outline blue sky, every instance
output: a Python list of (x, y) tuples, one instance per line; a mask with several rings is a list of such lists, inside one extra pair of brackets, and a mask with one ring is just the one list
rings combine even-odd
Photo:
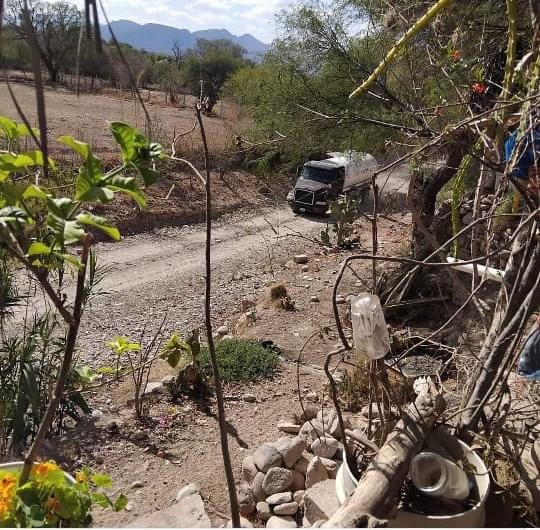
[(128, 3), (124, 0), (102, 0), (110, 20), (125, 19), (140, 23), (159, 23), (180, 28), (186, 28), (192, 31), (213, 28), (224, 28), (237, 35), (250, 33), (264, 42), (270, 43), (275, 35), (274, 15), (286, 6), (291, 4), (291, 0), (229, 0), (225, 1), (215, 0), (153, 0), (149, 2), (145, 0), (132, 0)]

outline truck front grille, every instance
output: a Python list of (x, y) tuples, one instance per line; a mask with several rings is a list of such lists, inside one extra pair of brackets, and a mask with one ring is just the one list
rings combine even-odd
[(296, 202), (302, 204), (313, 205), (314, 203), (314, 192), (308, 190), (300, 189), (295, 189), (294, 200)]

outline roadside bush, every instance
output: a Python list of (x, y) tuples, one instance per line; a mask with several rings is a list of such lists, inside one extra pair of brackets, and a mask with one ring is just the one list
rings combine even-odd
[[(20, 453), (33, 441), (46, 410), (48, 403), (51, 383), (57, 376), (65, 347), (65, 338), (60, 334), (60, 326), (54, 313), (50, 312), (41, 315), (35, 315), (29, 325), (24, 325), (22, 334), (20, 331), (13, 336), (2, 336), (2, 342), (0, 346), (0, 456), (12, 452), (16, 454)], [(51, 430), (59, 433), (65, 418), (69, 417), (76, 421), (80, 419), (82, 413), (89, 413), (90, 409), (81, 394), (74, 391), (76, 383), (76, 374), (72, 369), (66, 386), (67, 392), (61, 402)]]
[[(341, 381), (337, 383), (339, 397), (345, 406), (346, 410), (353, 411), (359, 411), (365, 406), (369, 399), (369, 365), (361, 361), (353, 370), (345, 372)], [(390, 386), (393, 404), (404, 406), (415, 399), (415, 395), (412, 386), (412, 380), (408, 379), (401, 375), (389, 370), (387, 373)], [(378, 399), (382, 400), (385, 394), (379, 384), (378, 395)]]
[(284, 298), (287, 296), (287, 291), (286, 287), (282, 284), (278, 284), (273, 286), (272, 285), (270, 292), (271, 298), (272, 300), (276, 300)]
[[(216, 354), (221, 377), (224, 382), (233, 383), (241, 383), (254, 382), (262, 379), (269, 378), (277, 371), (279, 363), (279, 358), (277, 354), (265, 348), (255, 341), (251, 341), (235, 339), (223, 340), (216, 344)], [(207, 347), (201, 348), (201, 370), (208, 377), (212, 377), (212, 370), (209, 353)]]

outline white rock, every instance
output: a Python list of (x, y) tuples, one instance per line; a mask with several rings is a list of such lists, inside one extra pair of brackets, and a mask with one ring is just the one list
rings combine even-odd
[(216, 331), (217, 334), (222, 336), (227, 335), (227, 334), (229, 330), (227, 325), (223, 325), (219, 327), (218, 327)]
[(256, 506), (257, 513), (259, 517), (262, 521), (265, 521), (269, 519), (272, 515), (272, 511), (268, 503), (264, 502), (258, 502)]
[(308, 263), (309, 259), (307, 255), (303, 254), (298, 254), (300, 255), (295, 255), (293, 259), (295, 263), (300, 264), (304, 264)]
[(290, 516), (273, 516), (266, 522), (266, 528), (297, 528), (296, 522), (294, 518)]
[(313, 302), (320, 302), (320, 300), (318, 296), (316, 295), (314, 295), (310, 297), (310, 301)]
[(299, 434), (302, 437), (310, 444), (318, 437), (325, 435), (325, 430), (321, 422), (315, 418), (311, 420), (304, 423), (301, 428)]
[(337, 295), (336, 298), (336, 303), (339, 304), (345, 304), (346, 302), (346, 301), (345, 297), (341, 295)]
[(258, 472), (258, 471), (254, 463), (253, 458), (250, 454), (243, 459), (242, 464), (242, 477), (244, 481), (248, 483), (252, 483), (254, 479)]
[(305, 484), (306, 490), (310, 488), (319, 482), (324, 481), (328, 479), (328, 473), (324, 465), (321, 461), (319, 457), (315, 457), (309, 464), (307, 469), (306, 476), (306, 480)]
[(294, 478), (293, 473), (287, 469), (279, 467), (272, 467), (267, 472), (263, 481), (262, 487), (265, 493), (269, 495), (286, 491), (292, 483)]
[(278, 439), (273, 445), (281, 455), (285, 467), (292, 468), (299, 459), (306, 448), (306, 443), (304, 438), (298, 436), (294, 438), (283, 437)]
[(261, 472), (258, 472), (254, 479), (252, 483), (252, 489), (254, 497), (257, 502), (265, 501), (267, 495), (264, 491), (262, 487), (263, 482), (265, 477), (265, 474)]
[(275, 447), (269, 444), (263, 444), (257, 448), (253, 455), (253, 460), (255, 465), (260, 472), (265, 472), (272, 467), (279, 467), (282, 462), (282, 458), (280, 454)]
[(297, 513), (298, 509), (298, 505), (297, 503), (293, 501), (293, 502), (281, 504), (274, 507), (274, 514), (277, 515), (293, 515)]
[(292, 434), (298, 434), (301, 426), (297, 424), (290, 422), (280, 422), (277, 426), (278, 430), (285, 433)]
[(247, 393), (242, 395), (242, 399), (245, 403), (246, 402), (252, 403), (257, 401), (257, 397), (253, 394), (252, 394)]
[(193, 483), (185, 486), (180, 489), (177, 494), (176, 497), (175, 501), (178, 502), (191, 495), (199, 495), (200, 493), (200, 489), (198, 485)]
[(212, 523), (205, 510), (204, 503), (200, 495), (196, 494), (185, 496), (180, 502), (176, 502), (171, 506), (163, 510), (148, 514), (135, 520), (128, 527), (137, 528), (207, 528), (211, 527)]
[(304, 513), (305, 517), (312, 525), (316, 522), (322, 520), (326, 521), (338, 510), (339, 504), (336, 493), (336, 485), (335, 480), (326, 480), (316, 484), (316, 485), (306, 491), (304, 498)]
[(308, 265), (304, 265), (301, 267), (301, 271), (304, 272), (309, 272), (309, 267)]
[(321, 458), (321, 461), (325, 467), (328, 473), (329, 477), (329, 478), (333, 479), (337, 476), (337, 471), (339, 467), (338, 463), (334, 460), (326, 458)]
[(135, 481), (131, 484), (130, 488), (132, 489), (136, 489), (144, 487), (144, 483), (141, 481)]
[(318, 395), (314, 392), (308, 392), (305, 397), (306, 400), (312, 402), (318, 402), (319, 400), (319, 399)]
[(324, 458), (332, 458), (336, 453), (338, 449), (339, 443), (336, 439), (330, 436), (326, 436), (315, 439), (311, 445), (311, 449), (314, 454), (319, 457)]
[[(243, 528), (253, 528), (253, 526), (251, 522), (247, 519), (246, 518), (241, 516), (240, 519), (240, 527)], [(226, 526), (227, 528), (231, 528), (233, 527), (232, 522), (232, 520), (229, 520)]]
[(272, 506), (285, 503), (292, 502), (293, 498), (292, 497), (292, 492), (288, 491), (285, 492), (277, 493), (267, 497), (266, 502), (271, 506)]
[(165, 387), (163, 383), (161, 381), (159, 382), (149, 382), (146, 386), (146, 387), (144, 391), (144, 395), (156, 394), (161, 393), (165, 391)]

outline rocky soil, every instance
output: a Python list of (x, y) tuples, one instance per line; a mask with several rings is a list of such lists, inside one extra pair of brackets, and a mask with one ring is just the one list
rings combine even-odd
[[(261, 208), (255, 215), (249, 210), (228, 214), (216, 221), (213, 236), (213, 280), (212, 307), (215, 330), (222, 326), (232, 335), (271, 340), (281, 349), (283, 360), (278, 374), (271, 380), (249, 385), (232, 385), (226, 388), (226, 406), (231, 454), (239, 486), (243, 458), (261, 444), (280, 437), (279, 423), (293, 421), (292, 413), (301, 414), (299, 398), (315, 391), (322, 403), (327, 399), (322, 364), (325, 354), (335, 346), (337, 337), (329, 301), (336, 271), (347, 252), (329, 251), (315, 242), (328, 219), (294, 216), (286, 206)], [(119, 514), (106, 512), (96, 513), (96, 525), (125, 526), (154, 511), (170, 508), (181, 486), (197, 483), (212, 524), (219, 526), (228, 520), (228, 500), (221, 458), (214, 398), (193, 400), (187, 397), (175, 402), (160, 390), (150, 398), (148, 418), (143, 423), (135, 420), (132, 407), (133, 383), (128, 379), (97, 388), (86, 395), (95, 413), (60, 438), (49, 441), (48, 452), (63, 461), (68, 470), (84, 464), (112, 476), (115, 492), (124, 491), (130, 500), (127, 510)], [(98, 367), (114, 365), (115, 360), (105, 342), (120, 334), (147, 343), (161, 326), (161, 340), (174, 330), (184, 333), (202, 325), (204, 285), (204, 228), (200, 225), (162, 228), (128, 237), (117, 243), (98, 243), (98, 261), (107, 272), (85, 314), (78, 344), (77, 363)], [(394, 214), (394, 220), (381, 219), (379, 230), (380, 251), (389, 254), (401, 251), (409, 230), (407, 214)], [(372, 270), (368, 263), (355, 265), (355, 274), (346, 274), (341, 299), (366, 288)], [(268, 302), (270, 285), (284, 284), (296, 310), (287, 310)], [(355, 227), (360, 249), (370, 249), (369, 223), (360, 220)], [(149, 381), (157, 383), (174, 372), (162, 360), (154, 365)], [(307, 263), (296, 263), (293, 257), (305, 253)], [(404, 185), (403, 179), (397, 179), (396, 188)], [(247, 318), (246, 313), (255, 311), (255, 318)], [(301, 364), (295, 364), (300, 352)]]

